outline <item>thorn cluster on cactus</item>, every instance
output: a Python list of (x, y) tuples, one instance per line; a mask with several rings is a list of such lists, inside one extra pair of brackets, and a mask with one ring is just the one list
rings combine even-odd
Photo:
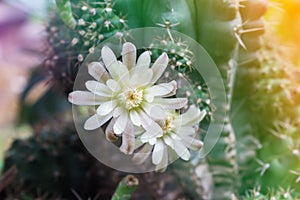
[(59, 86), (57, 87), (67, 94), (72, 90), (76, 75), (81, 64), (87, 55), (94, 52), (97, 45), (104, 40), (113, 36), (122, 40), (122, 33), (127, 27), (126, 21), (123, 16), (116, 13), (112, 6), (111, 2), (103, 2), (99, 4), (96, 0), (87, 2), (77, 1), (72, 1), (70, 5), (76, 25), (75, 27), (69, 27), (65, 22), (64, 18), (59, 17), (55, 13), (50, 18), (49, 25), (47, 29), (48, 35), (48, 45), (44, 64), (53, 78), (53, 82)]

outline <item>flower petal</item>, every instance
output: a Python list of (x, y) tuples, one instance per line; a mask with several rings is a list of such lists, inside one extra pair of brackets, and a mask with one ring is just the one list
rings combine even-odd
[(112, 92), (105, 84), (99, 83), (101, 82), (90, 80), (92, 81), (87, 81), (85, 84), (87, 89), (93, 93), (97, 94), (97, 95), (106, 97), (110, 97), (112, 96)]
[(177, 82), (174, 80), (170, 82), (167, 84), (171, 84), (173, 88), (172, 92), (171, 90), (170, 93), (167, 94), (162, 97), (168, 97), (176, 95), (177, 87)]
[(132, 159), (135, 164), (141, 164), (145, 162), (151, 153), (151, 152), (153, 148), (154, 147), (148, 144), (146, 144), (139, 150), (141, 151), (136, 152), (133, 157)]
[(165, 143), (166, 144), (172, 148), (174, 148), (173, 142), (172, 138), (167, 135), (166, 134), (163, 138), (163, 140)]
[(119, 135), (123, 133), (127, 125), (128, 117), (128, 113), (126, 112), (122, 112), (120, 116), (117, 119), (115, 124), (114, 125), (113, 129), (116, 135)]
[(104, 46), (101, 51), (101, 56), (105, 65), (105, 66), (107, 69), (111, 69), (111, 65), (116, 65), (117, 61), (117, 59), (115, 55), (111, 49), (109, 47), (105, 46)]
[(178, 159), (179, 157), (175, 151), (174, 152), (173, 148), (169, 148), (167, 149), (168, 151), (168, 158), (170, 162), (172, 162)]
[(159, 105), (164, 109), (170, 110), (179, 109), (183, 107), (187, 104), (188, 101), (187, 98), (155, 98), (153, 102)]
[(135, 110), (131, 110), (130, 113), (130, 118), (133, 124), (137, 126), (141, 126), (142, 123), (139, 115)]
[(157, 105), (150, 104), (146, 102), (144, 102), (143, 107), (145, 111), (149, 116), (155, 120), (164, 119), (165, 119), (165, 112), (163, 108), (161, 106)]
[(181, 139), (177, 134), (173, 133), (170, 134), (170, 135), (173, 141), (174, 140), (180, 141)]
[(136, 70), (140, 70), (142, 71), (148, 69), (151, 63), (151, 61), (150, 52), (148, 51), (143, 52), (139, 57), (136, 65)]
[(134, 132), (135, 136), (138, 136), (144, 133), (145, 131), (145, 129), (140, 126), (134, 126)]
[(107, 80), (106, 85), (114, 92), (118, 92), (121, 88), (118, 83), (118, 82), (112, 79), (108, 79), (110, 80)]
[(113, 130), (113, 126), (115, 122), (115, 119), (112, 119), (109, 123), (105, 130), (106, 139), (109, 141), (114, 142), (118, 140), (118, 137), (114, 134)]
[(163, 157), (160, 163), (155, 167), (155, 171), (160, 172), (164, 172), (166, 169), (168, 165), (168, 151), (166, 147), (166, 145), (163, 150)]
[(141, 141), (145, 143), (148, 142), (153, 145), (156, 141), (157, 136), (158, 137), (161, 137), (163, 134), (162, 128), (155, 122), (145, 113), (142, 111), (140, 112), (139, 113), (139, 117), (140, 115), (142, 125), (146, 132), (140, 137)]
[(165, 70), (166, 70), (169, 60), (168, 55), (166, 53), (162, 53), (164, 54), (160, 55), (154, 63), (151, 69), (152, 69), (153, 73), (153, 76), (151, 82), (152, 83), (154, 84), (162, 75)]
[(97, 114), (102, 116), (111, 113), (116, 106), (117, 105), (117, 101), (115, 100), (111, 101), (108, 101), (101, 104), (97, 109)]
[(127, 66), (127, 68), (129, 71), (134, 68), (134, 67), (136, 63), (136, 48), (132, 43), (128, 42), (127, 42), (123, 44), (122, 55), (122, 59), (123, 63)]
[(112, 116), (111, 114), (105, 115), (106, 116), (101, 116), (97, 114), (96, 114), (92, 116), (85, 121), (84, 125), (84, 129), (87, 130), (93, 130), (98, 128), (108, 121)]
[(113, 111), (113, 117), (116, 118), (120, 116), (123, 111), (124, 113), (124, 109), (121, 107), (116, 107)]
[(128, 70), (124, 65), (120, 65), (114, 53), (113, 52), (109, 47), (105, 46), (104, 46), (101, 51), (101, 55), (106, 68), (107, 68), (109, 72), (113, 79), (118, 80), (123, 76), (125, 75), (123, 74), (128, 74)]
[(195, 134), (196, 132), (194, 127), (190, 126), (183, 126), (182, 123), (178, 126), (180, 126), (178, 130), (177, 131), (177, 135), (180, 136), (184, 137), (185, 136), (190, 136)]
[(110, 78), (108, 73), (105, 69), (103, 65), (99, 62), (92, 62), (87, 65), (88, 67), (88, 73), (94, 78), (98, 81), (103, 82), (105, 82)]
[(158, 140), (154, 146), (152, 154), (152, 163), (156, 165), (157, 165), (161, 162), (163, 158), (164, 148), (166, 148), (162, 141), (160, 140)]
[(161, 136), (156, 136), (159, 134), (155, 133), (158, 131), (154, 132), (154, 134), (149, 130), (145, 130), (147, 131), (143, 134), (142, 134), (140, 138), (143, 143), (150, 143), (148, 144), (153, 145), (157, 142), (157, 138)]
[(146, 94), (148, 93), (144, 94), (144, 98), (147, 102), (152, 103), (154, 99), (154, 96), (151, 94)]
[(151, 69), (148, 69), (144, 70), (138, 70), (134, 72), (131, 78), (131, 83), (130, 83), (132, 86), (141, 87), (149, 84), (152, 78), (153, 73)]
[(206, 110), (202, 110), (200, 114), (200, 121), (202, 121), (205, 116), (206, 116), (207, 112)]
[(145, 92), (152, 95), (153, 96), (163, 96), (176, 93), (177, 85), (176, 81), (172, 81), (168, 83), (164, 83), (157, 85), (155, 85), (151, 87), (146, 89)]
[(98, 105), (102, 103), (103, 101), (107, 101), (107, 98), (103, 97), (101, 97), (92, 93), (88, 91), (73, 91), (75, 92), (70, 93), (68, 97), (69, 102), (70, 102), (77, 105)]
[(131, 155), (133, 153), (135, 145), (134, 128), (132, 123), (128, 122), (124, 132), (123, 131), (122, 138), (122, 145), (120, 147), (120, 151), (127, 155)]
[(118, 82), (123, 85), (128, 85), (130, 78), (130, 74), (127, 68), (122, 62), (118, 61), (119, 67), (118, 71), (119, 73), (118, 77), (119, 76)]
[(205, 117), (206, 113), (206, 111), (204, 110), (200, 112), (200, 109), (195, 107), (193, 104), (185, 113), (181, 115), (182, 119), (182, 125), (189, 126), (198, 125), (201, 120)]
[(203, 142), (193, 137), (188, 136), (186, 137), (182, 137), (182, 141), (185, 146), (191, 149), (196, 151), (200, 149), (201, 149), (202, 145), (203, 147)]
[(182, 159), (187, 161), (188, 159), (189, 161), (190, 155), (190, 154), (188, 150), (181, 141), (173, 140), (174, 146), (174, 148), (173, 148), (179, 157), (183, 158)]

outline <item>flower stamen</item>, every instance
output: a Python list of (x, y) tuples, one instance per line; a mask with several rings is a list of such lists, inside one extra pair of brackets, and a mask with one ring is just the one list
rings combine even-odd
[(122, 99), (124, 103), (126, 108), (130, 110), (131, 109), (139, 107), (143, 100), (143, 90), (141, 90), (134, 88), (135, 89), (130, 89), (126, 91), (122, 94)]
[(164, 135), (169, 133), (173, 131), (175, 127), (173, 123), (173, 121), (175, 118), (175, 116), (173, 115), (166, 117), (165, 122), (163, 126), (161, 126), (163, 131)]

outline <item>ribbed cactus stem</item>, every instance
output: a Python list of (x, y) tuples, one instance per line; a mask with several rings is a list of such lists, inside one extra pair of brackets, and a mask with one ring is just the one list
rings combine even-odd
[(71, 4), (70, 0), (56, 0), (56, 4), (61, 18), (67, 26), (73, 29), (75, 29), (77, 23), (76, 22), (75, 18), (73, 17)]
[(187, 162), (179, 160), (174, 163), (174, 164), (170, 166), (170, 169), (171, 173), (175, 175), (175, 176), (178, 180), (178, 182), (188, 196), (192, 198), (207, 199), (211, 199), (213, 194), (212, 193), (212, 183), (213, 185), (212, 175), (209, 171), (209, 167), (207, 163), (204, 159), (200, 160), (196, 158), (189, 162)]
[[(213, 175), (214, 189), (213, 199), (231, 199), (236, 196), (237, 190), (239, 184), (238, 171), (239, 169), (237, 159), (236, 137), (231, 120), (231, 113), (232, 99), (234, 92), (234, 88), (237, 65), (237, 59), (241, 41), (239, 43), (240, 35), (236, 30), (242, 23), (241, 17), (238, 11), (239, 4), (235, 1), (228, 1), (214, 0), (212, 1), (197, 1), (197, 8), (203, 10), (198, 21), (201, 22), (200, 29), (201, 34), (199, 40), (210, 54), (220, 70), (226, 90), (227, 98), (223, 105), (227, 112), (224, 127), (218, 142), (212, 151), (208, 156), (208, 162), (210, 171)], [(225, 42), (220, 35), (227, 38)], [(219, 12), (219, 10), (226, 10), (226, 12)], [(225, 48), (227, 52), (223, 52)]]

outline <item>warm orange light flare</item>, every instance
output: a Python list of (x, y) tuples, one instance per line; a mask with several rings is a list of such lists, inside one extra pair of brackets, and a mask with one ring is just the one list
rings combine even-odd
[(300, 63), (300, 0), (271, 0), (269, 3), (269, 9), (267, 13), (266, 18), (267, 22), (275, 29), (275, 32), (278, 36), (280, 41), (284, 46), (291, 47), (291, 54), (295, 54), (291, 57), (293, 57), (297, 63)]

